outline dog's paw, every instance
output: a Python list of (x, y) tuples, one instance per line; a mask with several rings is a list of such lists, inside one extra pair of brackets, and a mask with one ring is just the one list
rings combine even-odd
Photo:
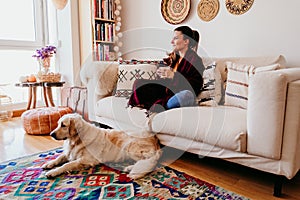
[(134, 165), (131, 165), (126, 167), (122, 170), (125, 172), (129, 172), (133, 169)]
[(134, 180), (135, 180), (139, 179), (143, 177), (148, 173), (130, 173), (129, 172), (128, 177)]
[(56, 170), (51, 170), (49, 171), (44, 175), (48, 178), (53, 178), (59, 175), (60, 173)]
[(43, 169), (51, 169), (55, 166), (54, 165), (50, 163), (46, 163), (40, 167)]

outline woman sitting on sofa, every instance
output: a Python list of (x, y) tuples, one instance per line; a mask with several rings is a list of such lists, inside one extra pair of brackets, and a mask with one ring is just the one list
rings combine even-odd
[(171, 42), (174, 48), (173, 53), (168, 58), (163, 60), (168, 64), (168, 67), (159, 67), (157, 71), (158, 80), (149, 80), (139, 79), (134, 82), (133, 87), (133, 93), (130, 98), (128, 104), (130, 106), (135, 106), (147, 109), (153, 112), (160, 112), (169, 109), (180, 107), (195, 105), (195, 98), (201, 91), (203, 84), (203, 80), (202, 75), (204, 70), (204, 66), (202, 60), (193, 49), (198, 43), (193, 39), (194, 37), (193, 30), (187, 26), (179, 26), (174, 31), (174, 36)]

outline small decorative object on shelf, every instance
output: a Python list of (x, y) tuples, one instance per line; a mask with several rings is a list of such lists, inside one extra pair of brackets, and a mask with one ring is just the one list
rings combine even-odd
[(32, 56), (36, 58), (37, 58), (40, 67), (39, 71), (39, 75), (40, 73), (44, 75), (48, 74), (50, 72), (51, 62), (51, 56), (52, 58), (55, 53), (56, 55), (56, 47), (54, 46), (49, 45), (47, 46), (46, 46), (36, 50), (36, 53)]

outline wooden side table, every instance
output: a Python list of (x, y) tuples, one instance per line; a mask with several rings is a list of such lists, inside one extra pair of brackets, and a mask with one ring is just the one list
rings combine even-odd
[(43, 99), (46, 106), (47, 107), (49, 107), (49, 104), (54, 107), (55, 105), (53, 101), (52, 88), (53, 87), (62, 87), (65, 82), (27, 82), (25, 83), (16, 83), (15, 86), (20, 87), (28, 87), (28, 97), (27, 110), (29, 110), (32, 106), (32, 108), (36, 108), (36, 95), (37, 87), (42, 87), (43, 91)]
[(48, 107), (49, 106), (48, 104), (48, 100), (50, 104), (53, 108), (55, 105), (53, 101), (52, 91), (52, 87), (62, 87), (65, 82), (43, 82), (43, 86), (42, 84), (43, 89), (43, 93), (45, 105)]

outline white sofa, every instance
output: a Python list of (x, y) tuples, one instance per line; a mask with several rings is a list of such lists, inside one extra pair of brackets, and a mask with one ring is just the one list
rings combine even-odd
[[(300, 168), (300, 68), (288, 68), (258, 73), (252, 76), (249, 81), (247, 109), (230, 106), (203, 106), (187, 107), (168, 110), (148, 117), (145, 111), (138, 108), (127, 108), (127, 98), (116, 97), (112, 95), (118, 79), (118, 62), (91, 62), (85, 64), (81, 71), (81, 79), (88, 89), (89, 120), (97, 122), (118, 129), (128, 130), (139, 129), (146, 129), (156, 133), (162, 144), (199, 155), (219, 158), (263, 171), (278, 175), (275, 182), (274, 195), (280, 196), (283, 177), (290, 179), (294, 177)], [(256, 66), (264, 66), (276, 63), (285, 64), (284, 56), (272, 56), (270, 57), (230, 58), (213, 58), (216, 63), (217, 68), (221, 72), (222, 80), (226, 80), (226, 62), (230, 61), (235, 63), (252, 64)]]

